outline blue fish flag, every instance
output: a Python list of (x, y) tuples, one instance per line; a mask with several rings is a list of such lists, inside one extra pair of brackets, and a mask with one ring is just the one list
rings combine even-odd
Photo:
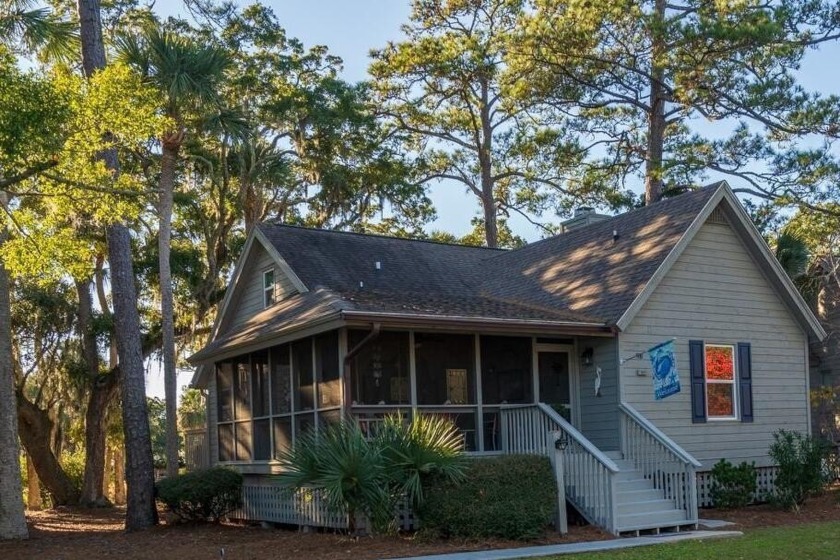
[(672, 339), (652, 347), (647, 351), (652, 365), (654, 396), (657, 401), (677, 393), (680, 392), (680, 383), (674, 355), (674, 343)]

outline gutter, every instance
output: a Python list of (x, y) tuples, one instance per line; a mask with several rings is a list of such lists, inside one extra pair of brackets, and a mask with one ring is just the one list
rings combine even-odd
[(347, 320), (353, 319), (374, 321), (378, 319), (407, 322), (442, 322), (469, 325), (518, 326), (533, 328), (537, 327), (575, 329), (594, 329), (609, 333), (613, 332), (612, 327), (605, 323), (585, 322), (561, 321), (530, 319), (518, 319), (488, 318), (451, 315), (421, 314), (385, 312), (370, 312), (345, 310), (340, 313)]

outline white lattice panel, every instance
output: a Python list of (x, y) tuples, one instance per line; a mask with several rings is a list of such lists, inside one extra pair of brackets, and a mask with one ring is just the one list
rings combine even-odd
[[(774, 490), (774, 483), (777, 471), (777, 467), (755, 467), (757, 488), (753, 498), (754, 503), (766, 502), (770, 493)], [(711, 488), (712, 476), (710, 471), (697, 472), (698, 497), (699, 507), (713, 507), (710, 494)]]

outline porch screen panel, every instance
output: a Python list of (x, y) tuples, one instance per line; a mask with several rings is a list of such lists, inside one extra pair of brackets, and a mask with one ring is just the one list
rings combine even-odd
[[(410, 404), (409, 347), (409, 337), (407, 332), (381, 332), (379, 336), (367, 343), (353, 359), (350, 383), (353, 401), (355, 405)], [(368, 331), (349, 331), (349, 347), (354, 348), (367, 336)]]
[(482, 395), (484, 404), (521, 403), (533, 403), (532, 343), (530, 338), (522, 337), (488, 336), (480, 336), (481, 355)]
[(269, 460), (271, 457), (271, 420), (268, 418), (253, 421), (253, 440), (254, 444), (253, 459), (259, 461)]
[(297, 438), (315, 429), (315, 416), (311, 413), (303, 414), (296, 415), (295, 437)]
[(234, 425), (229, 423), (227, 424), (220, 424), (218, 427), (218, 445), (219, 461), (223, 462), (235, 460), (234, 431)]
[(291, 373), (290, 358), (290, 349), (288, 345), (271, 348), (271, 371), (272, 409), (274, 415), (290, 413), (292, 404)]
[(236, 447), (236, 460), (241, 461), (249, 461), (253, 459), (252, 450), (252, 426), (251, 422), (237, 422), (235, 425)]
[(341, 405), (341, 388), (339, 377), (340, 366), (338, 355), (338, 331), (333, 331), (320, 335), (315, 338), (316, 356), (316, 375), (318, 383), (319, 408), (337, 406)]
[(284, 417), (282, 418), (275, 418), (273, 422), (274, 434), (274, 458), (279, 459), (282, 453), (291, 449), (292, 443), (292, 422), (291, 417)]
[(217, 364), (216, 378), (217, 396), (217, 405), (218, 421), (223, 422), (232, 421), (234, 417), (233, 384), (233, 364), (228, 361)]
[(251, 355), (252, 365), (253, 416), (255, 418), (265, 417), (269, 415), (270, 410), (269, 406), (270, 400), (269, 383), (268, 356), (268, 352), (258, 352)]
[(295, 410), (298, 411), (314, 409), (314, 391), (313, 374), (312, 351), (312, 339), (306, 339), (292, 344), (292, 366), (295, 383)]
[(237, 358), (235, 363), (234, 382), (234, 386), (235, 416), (236, 420), (245, 420), (251, 418), (250, 360), (248, 354), (243, 357)]
[(470, 335), (415, 333), (415, 357), (416, 363), (418, 404), (423, 405), (458, 405), (475, 403), (474, 355), (474, 337)]

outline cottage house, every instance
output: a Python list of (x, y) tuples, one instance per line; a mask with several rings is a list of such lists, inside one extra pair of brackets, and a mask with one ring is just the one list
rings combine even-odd
[[(446, 414), (458, 425), (468, 451), (477, 455), (519, 452), (554, 454), (554, 438), (562, 440), (567, 497), (588, 520), (616, 533), (696, 524), (708, 472), (717, 460), (755, 461), (760, 470), (772, 467), (766, 452), (776, 429), (809, 431), (808, 344), (826, 336), (726, 183), (718, 183), (614, 217), (580, 216), (559, 235), (509, 251), (342, 232), (314, 230), (269, 223), (258, 226), (249, 237), (207, 346), (190, 359), (198, 365), (193, 384), (207, 390), (210, 462), (234, 465), (244, 473), (253, 516), (273, 521), (270, 505), (256, 503), (278, 467), (274, 458), (302, 432), (348, 417), (371, 431), (387, 412)], [(669, 376), (667, 391), (654, 393), (661, 374)], [(649, 357), (665, 348), (653, 370)]]

